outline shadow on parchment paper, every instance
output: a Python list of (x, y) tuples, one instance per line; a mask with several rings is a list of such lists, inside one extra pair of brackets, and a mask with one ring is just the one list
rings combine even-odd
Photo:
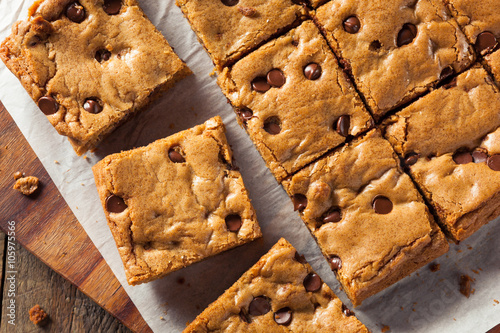
[[(471, 312), (478, 325), (484, 325), (475, 332), (482, 333), (500, 321), (500, 305), (496, 305), (495, 299), (500, 300), (500, 294), (496, 288), (497, 293), (492, 293), (491, 287), (500, 275), (500, 259), (498, 255), (498, 235), (500, 235), (500, 218), (482, 228), (468, 239), (458, 245), (450, 244), (450, 251), (433, 262), (440, 265), (438, 272), (431, 272), (428, 265), (377, 295), (365, 301), (362, 306), (355, 309), (357, 317), (371, 328), (387, 325), (394, 332), (436, 332), (437, 325), (447, 329), (464, 323), (464, 317), (471, 318)], [(468, 299), (460, 293), (459, 278), (465, 274), (474, 279), (472, 283), (472, 293)], [(488, 304), (476, 304), (478, 299), (491, 299)], [(486, 311), (495, 312), (497, 316), (488, 316)], [(484, 315), (489, 318), (485, 324), (481, 319)], [(462, 330), (453, 330), (457, 332), (466, 332)], [(445, 329), (442, 333), (450, 331)], [(473, 315), (476, 310), (478, 315)]]

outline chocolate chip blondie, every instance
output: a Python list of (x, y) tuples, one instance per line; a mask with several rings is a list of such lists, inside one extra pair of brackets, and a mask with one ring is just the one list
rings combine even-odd
[(96, 185), (111, 230), (122, 258), (129, 284), (134, 285), (153, 280), (225, 250), (241, 245), (261, 236), (261, 231), (240, 174), (233, 169), (231, 152), (225, 136), (225, 129), (220, 117), (215, 117), (198, 126), (157, 141), (148, 146), (107, 156), (93, 167)]
[(472, 45), (473, 44), (477, 53), (483, 55), (490, 52), (496, 48), (500, 39), (500, 2), (497, 0), (484, 0), (480, 1), (470, 0), (444, 0), (451, 13), (455, 18), (466, 35)]
[(355, 306), (360, 305), (364, 299), (382, 290), (448, 251), (448, 243), (434, 220), (427, 207), (408, 175), (399, 168), (399, 160), (388, 141), (383, 138), (378, 130), (372, 130), (366, 135), (355, 140), (303, 169), (282, 183), (291, 198), (296, 209), (317, 241), (321, 249), (347, 294)]
[(192, 72), (177, 56), (162, 35), (146, 17), (135, 0), (44, 0), (38, 1), (30, 8), (28, 20), (16, 22), (12, 29), (12, 34), (0, 45), (0, 57), (6, 65), (18, 78), (28, 93), (59, 133), (68, 137), (78, 155), (95, 148), (102, 139), (130, 115), (143, 108), (161, 92), (173, 86), (176, 82)]
[(332, 291), (311, 268), (296, 251), (291, 244), (282, 238), (252, 267), (231, 287), (205, 310), (185, 329), (183, 333), (200, 332), (322, 332), (357, 333), (368, 332), (367, 328), (355, 318), (353, 313), (336, 297)]
[(246, 129), (271, 171), (279, 181), (311, 162), (323, 154), (341, 144), (349, 137), (365, 132), (372, 126), (372, 119), (345, 73), (341, 69), (323, 37), (313, 22), (307, 21), (286, 34), (264, 45), (239, 61), (230, 68), (225, 68), (218, 78), (218, 82), (224, 93), (234, 107), (240, 122)]
[(482, 67), (478, 66), (465, 72), (447, 84), (427, 95), (385, 121), (385, 136), (403, 158), (412, 176), (434, 209), (441, 225), (450, 237), (456, 241), (464, 240), (486, 223), (500, 215), (500, 92)]
[(387, 0), (383, 1), (363, 0), (347, 0), (345, 1), (331, 1), (317, 9), (315, 19), (323, 31), (332, 47), (339, 57), (345, 69), (351, 72), (358, 89), (364, 96), (374, 116), (378, 120), (389, 111), (412, 100), (430, 89), (441, 80), (461, 71), (470, 65), (474, 59), (474, 54), (465, 37), (455, 20), (451, 18), (443, 3), (439, 0)]
[(243, 55), (274, 36), (298, 23), (306, 13), (306, 9), (295, 0), (272, 0), (268, 1), (252, 0), (215, 0), (211, 1), (199, 0), (176, 0), (176, 4), (180, 7), (183, 13), (190, 23), (192, 28), (207, 51), (215, 65), (219, 68), (233, 63)]

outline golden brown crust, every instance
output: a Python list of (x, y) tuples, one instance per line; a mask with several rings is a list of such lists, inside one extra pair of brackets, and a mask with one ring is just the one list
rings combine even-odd
[[(122, 1), (121, 13), (114, 15), (109, 15), (104, 11), (100, 0), (84, 0), (80, 1), (85, 10), (85, 19), (80, 23), (72, 22), (64, 13), (69, 0), (46, 0), (36, 2), (30, 10), (30, 15), (27, 20), (17, 22), (12, 29), (12, 34), (0, 45), (0, 56), (6, 65), (18, 78), (36, 104), (42, 96), (50, 96), (55, 99), (59, 106), (57, 112), (46, 116), (59, 133), (68, 137), (79, 155), (94, 147), (120, 123), (130, 115), (144, 108), (154, 98), (191, 72), (187, 66), (178, 58), (162, 35), (145, 16), (135, 0)], [(87, 99), (97, 99), (103, 110), (96, 114), (85, 111), (84, 105)], [(95, 54), (102, 49), (109, 52), (109, 59), (98, 61)]]
[[(448, 244), (410, 178), (399, 169), (398, 160), (388, 141), (383, 139), (378, 130), (373, 130), (364, 136), (355, 140), (342, 148), (310, 165), (282, 183), (290, 196), (304, 195), (307, 199), (304, 209), (299, 208), (301, 216), (320, 246), (323, 253), (328, 260), (335, 256), (341, 259), (341, 268), (336, 270), (337, 276), (354, 305), (360, 305), (363, 300), (389, 286), (447, 251)], [(373, 203), (381, 196), (388, 198), (392, 207), (384, 213), (377, 212)], [(339, 211), (340, 217), (335, 221), (324, 221), (325, 216), (334, 211)]]
[[(344, 60), (352, 72), (357, 87), (364, 96), (375, 118), (380, 119), (384, 114), (426, 92), (440, 79), (441, 74), (445, 68), (452, 68), (458, 73), (470, 65), (474, 59), (474, 54), (455, 20), (451, 18), (440, 0), (430, 0), (410, 1), (406, 0), (374, 1), (345, 0), (341, 1), (331, 1), (317, 9), (315, 18), (322, 28), (330, 44), (340, 58)], [(415, 38), (409, 40), (409, 44), (398, 45), (398, 36), (405, 24), (413, 24), (416, 29)], [(360, 20), (360, 27), (358, 33), (350, 33), (344, 30), (343, 21), (354, 15)]]
[[(231, 68), (225, 68), (218, 78), (218, 82), (226, 96), (239, 113), (243, 110), (251, 110), (253, 114), (250, 119), (241, 122), (246, 128), (248, 133), (270, 169), (279, 181), (303, 167), (328, 151), (343, 143), (346, 139), (346, 135), (359, 135), (372, 127), (372, 119), (345, 73), (341, 70), (333, 54), (319, 31), (311, 21), (307, 21), (285, 35), (264, 45), (238, 62)], [(285, 77), (284, 86), (272, 88), (263, 93), (252, 88), (252, 82), (256, 77), (265, 76), (271, 69), (279, 69)], [(320, 76), (313, 81), (305, 77), (304, 70), (311, 62), (321, 66)], [(341, 135), (335, 128), (340, 117), (349, 117), (348, 132)], [(274, 135), (265, 130), (265, 125), (271, 118), (279, 122), (280, 132)]]
[[(233, 247), (241, 245), (261, 236), (255, 213), (239, 173), (231, 169), (231, 152), (226, 140), (224, 126), (220, 117), (215, 117), (196, 127), (157, 141), (148, 146), (108, 156), (93, 167), (96, 184), (108, 222), (124, 264), (128, 282), (133, 285), (157, 279), (169, 273)], [(126, 208), (121, 213), (108, 212), (106, 201), (111, 194), (123, 198)], [(233, 214), (239, 215), (242, 223), (241, 228), (234, 232), (229, 231), (226, 222), (226, 217)], [(169, 155), (172, 149), (182, 156), (177, 164)]]
[[(205, 310), (185, 329), (183, 333), (202, 332), (321, 332), (346, 333), (367, 333), (368, 329), (353, 316), (349, 316), (344, 313), (345, 308), (341, 302), (327, 285), (319, 280), (318, 291), (307, 291), (303, 283), (308, 274), (314, 273), (309, 264), (296, 261), (296, 251), (292, 245), (282, 238), (252, 267), (231, 287)], [(259, 316), (252, 315), (249, 306), (253, 299), (259, 296), (265, 296), (269, 301), (271, 308), (269, 312)], [(287, 325), (278, 325), (274, 319), (274, 312), (286, 307), (290, 308), (292, 315), (291, 322)]]

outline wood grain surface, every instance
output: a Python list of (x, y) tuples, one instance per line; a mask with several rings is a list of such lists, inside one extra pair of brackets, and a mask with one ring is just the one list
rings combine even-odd
[[(15, 221), (15, 234), (17, 242), (70, 282), (135, 332), (152, 332), (122, 287), (69, 208), (40, 162), (6, 110), (0, 102), (0, 229), (8, 233), (8, 221)], [(12, 189), (14, 183), (13, 174), (18, 171), (39, 178), (41, 185), (38, 191), (34, 195), (27, 197)]]

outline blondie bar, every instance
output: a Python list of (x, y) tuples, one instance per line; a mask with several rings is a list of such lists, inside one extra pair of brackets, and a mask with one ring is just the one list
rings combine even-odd
[(296, 0), (271, 0), (267, 1), (253, 0), (215, 0), (211, 1), (201, 0), (176, 0), (176, 4), (180, 7), (184, 15), (188, 20), (192, 28), (207, 51), (214, 63), (219, 69), (236, 61), (242, 56), (279, 33), (297, 24), (306, 15), (306, 9)]
[(456, 79), (427, 95), (385, 121), (385, 136), (404, 159), (408, 169), (439, 217), (438, 221), (450, 237), (456, 241), (464, 240), (486, 223), (500, 215), (500, 92), (482, 67), (477, 66), (459, 75)]
[(100, 141), (130, 115), (142, 109), (163, 91), (173, 86), (176, 82), (192, 72), (177, 56), (162, 35), (146, 17), (135, 0), (82, 0), (78, 1), (64, 0), (40, 0), (30, 8), (28, 19), (16, 23), (12, 29), (12, 34), (0, 45), (0, 57), (6, 65), (18, 78), (28, 93), (58, 132), (68, 137), (78, 155), (96, 147)]
[(386, 113), (426, 92), (440, 81), (463, 70), (471, 64), (474, 59), (474, 54), (465, 37), (440, 0), (345, 0), (343, 1), (331, 1), (317, 9), (315, 19), (325, 34), (330, 44), (339, 57), (345, 69), (351, 72), (359, 91), (363, 94), (377, 121)]
[(335, 295), (332, 291), (298, 254), (291, 244), (282, 238), (252, 267), (231, 287), (205, 310), (185, 329), (183, 333), (202, 332), (317, 332), (356, 333), (368, 332), (367, 328), (356, 319), (353, 314)]
[(408, 175), (399, 169), (399, 160), (388, 141), (383, 138), (378, 130), (372, 130), (368, 134), (353, 141), (303, 169), (282, 183), (291, 198), (296, 209), (317, 241), (321, 249), (347, 294), (355, 306), (360, 305), (364, 299), (382, 290), (448, 251), (448, 244), (444, 235), (434, 221), (426, 205)]
[(198, 261), (223, 251), (248, 242), (261, 236), (260, 228), (239, 172), (234, 170), (231, 162), (232, 154), (224, 134), (225, 130), (220, 117), (215, 117), (201, 125), (157, 141), (148, 146), (107, 156), (93, 167), (96, 184), (106, 216), (124, 265), (128, 282), (133, 285), (153, 280)]
[(238, 114), (240, 123), (244, 126), (272, 172), (279, 181), (311, 162), (323, 154), (341, 144), (350, 136), (354, 136), (364, 132), (372, 126), (372, 119), (347, 76), (341, 69), (323, 37), (313, 22), (307, 21), (288, 33), (264, 45), (239, 61), (230, 68), (225, 68), (218, 78), (218, 83)]

